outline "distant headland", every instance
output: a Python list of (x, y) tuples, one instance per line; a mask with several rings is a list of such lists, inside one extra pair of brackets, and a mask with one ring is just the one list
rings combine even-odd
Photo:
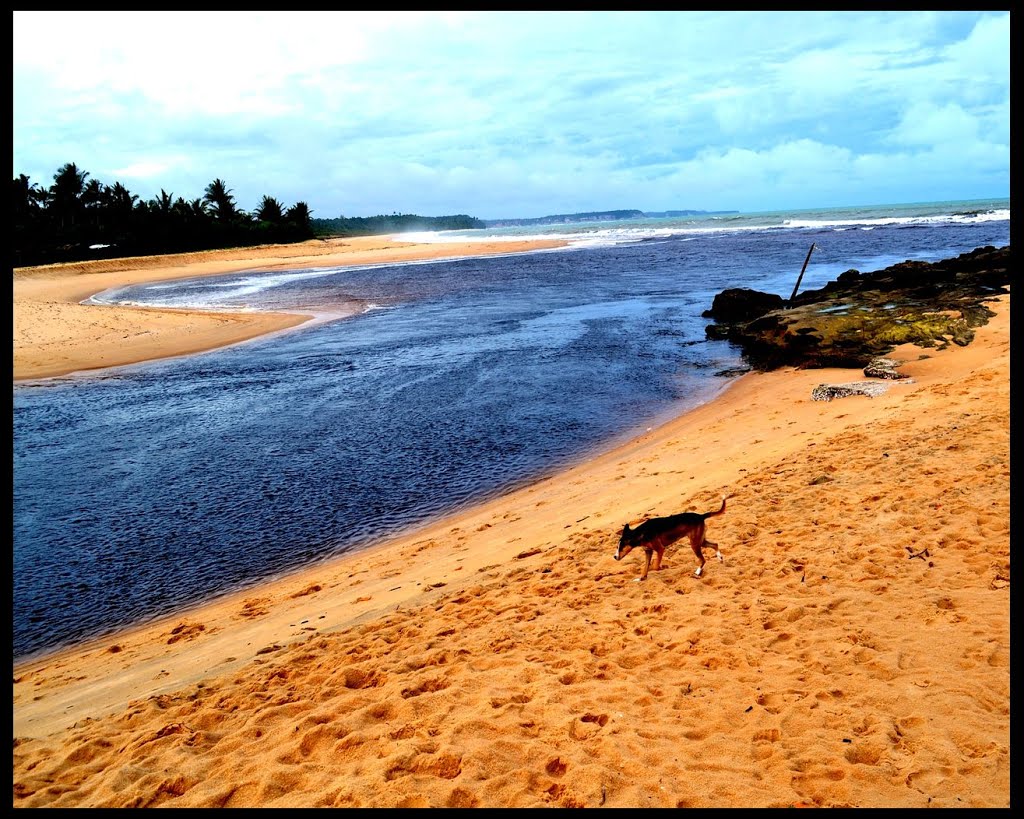
[(539, 225), (562, 224), (597, 221), (616, 221), (632, 219), (722, 215), (740, 213), (735, 210), (717, 211), (695, 210), (671, 210), (656, 212), (649, 212), (633, 209), (628, 209), (551, 215), (533, 218), (511, 218), (488, 220), (483, 220), (487, 228)]

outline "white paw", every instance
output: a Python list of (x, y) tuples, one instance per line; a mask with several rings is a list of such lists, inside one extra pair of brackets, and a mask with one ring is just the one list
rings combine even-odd
[(694, 573), (696, 577), (700, 577), (702, 573), (702, 567), (698, 567), (695, 571), (695, 573)]
[(716, 555), (717, 559), (721, 562), (724, 562), (724, 558), (722, 554), (723, 553), (717, 552)]
[(638, 578), (634, 578), (634, 582), (641, 582), (646, 578), (640, 577), (636, 577)]

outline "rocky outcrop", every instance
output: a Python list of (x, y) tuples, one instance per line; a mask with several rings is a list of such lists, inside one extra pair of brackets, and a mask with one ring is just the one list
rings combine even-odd
[(762, 292), (747, 288), (734, 288), (725, 290), (715, 296), (710, 310), (703, 313), (704, 317), (713, 317), (718, 321), (728, 324), (733, 324), (748, 321), (785, 306), (785, 302), (781, 296)]
[(850, 269), (822, 288), (801, 293), (787, 301), (776, 295), (732, 288), (717, 295), (705, 315), (716, 322), (705, 329), (709, 339), (726, 339), (741, 347), (746, 362), (754, 369), (767, 370), (782, 366), (813, 367), (866, 367), (901, 344), (912, 343), (925, 348), (943, 348), (951, 344), (966, 346), (974, 337), (974, 328), (984, 325), (993, 314), (984, 302), (1006, 292), (1010, 281), (1010, 248), (986, 246), (954, 258), (932, 263), (907, 261), (869, 274)]

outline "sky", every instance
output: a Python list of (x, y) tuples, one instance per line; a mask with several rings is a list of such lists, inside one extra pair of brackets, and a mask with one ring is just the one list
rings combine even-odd
[(461, 214), (493, 219), (618, 209), (758, 211), (1010, 197), (1010, 15), (1008, 11), (727, 12), (429, 12), (13, 11), (13, 171), (48, 189), (58, 169), (69, 162), (107, 186), (119, 182), (145, 201), (166, 193), (189, 200), (200, 198), (211, 181), (223, 179), (240, 208), (252, 212), (267, 195), (288, 207), (302, 200), (316, 219), (402, 213), (430, 216)]

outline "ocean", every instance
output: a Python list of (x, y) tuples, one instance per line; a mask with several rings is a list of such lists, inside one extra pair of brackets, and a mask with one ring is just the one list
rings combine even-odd
[(318, 318), (294, 330), (198, 355), (13, 386), (13, 655), (16, 660), (91, 639), (367, 546), (543, 478), (713, 398), (745, 365), (729, 342), (705, 340), (703, 313), (723, 288), (748, 287), (789, 297), (813, 242), (814, 249), (799, 289), (815, 289), (852, 267), (867, 273), (906, 260), (934, 261), (1010, 240), (1009, 199), (564, 224), (402, 236), (420, 242), (563, 237), (566, 249), (401, 264), (242, 273), (121, 288), (94, 297), (98, 302), (234, 310), (296, 310)]

